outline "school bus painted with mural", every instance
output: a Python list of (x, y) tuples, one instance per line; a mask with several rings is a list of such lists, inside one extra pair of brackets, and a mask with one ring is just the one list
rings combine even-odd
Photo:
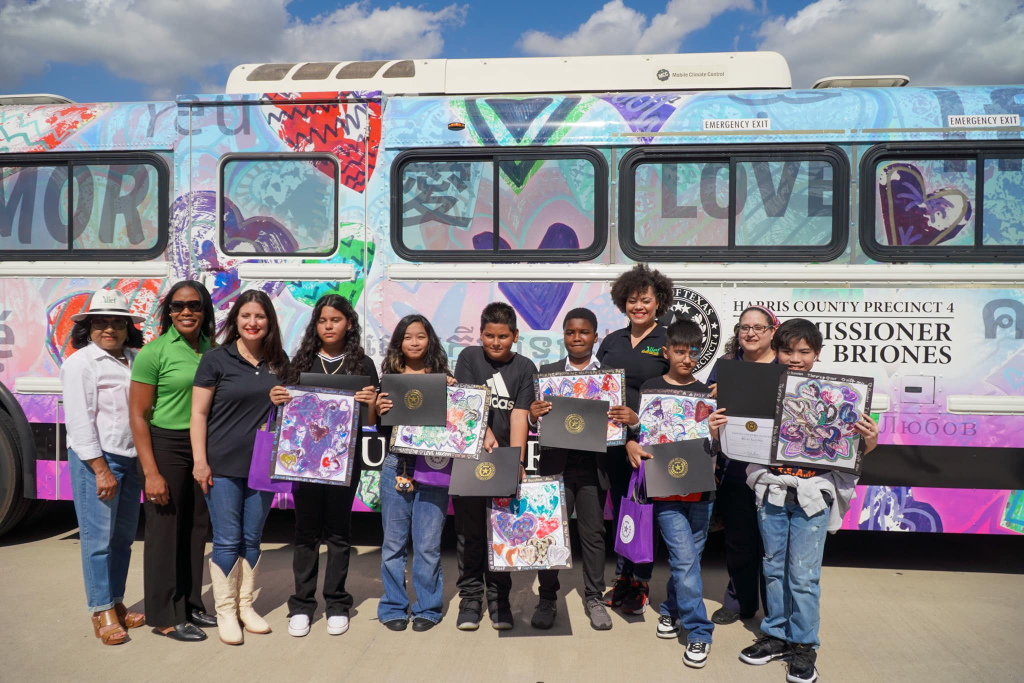
[[(516, 349), (538, 364), (562, 356), (560, 321), (566, 310), (583, 305), (595, 311), (603, 334), (625, 324), (609, 297), (609, 282), (639, 260), (671, 276), (676, 286), (672, 316), (692, 318), (706, 331), (698, 378), (704, 378), (748, 303), (769, 305), (781, 319), (805, 316), (818, 324), (826, 342), (818, 370), (873, 377), (881, 446), (869, 457), (843, 528), (993, 534), (1024, 534), (1024, 133), (1024, 87), (789, 89), (788, 71), (742, 71), (737, 65), (686, 71), (694, 56), (673, 56), (619, 59), (605, 86), (575, 86), (588, 60), (518, 60), (474, 81), (445, 60), (385, 63), (348, 79), (348, 63), (243, 66), (231, 75), (230, 94), (187, 96), (165, 102), (0, 106), (0, 534), (15, 525), (33, 499), (71, 499), (58, 370), (69, 353), (70, 320), (97, 287), (116, 287), (142, 316), (147, 340), (156, 335), (154, 311), (163, 291), (178, 278), (206, 282), (221, 320), (238, 292), (257, 287), (272, 296), (291, 350), (317, 297), (334, 291), (350, 299), (362, 317), (366, 352), (379, 362), (394, 324), (414, 310), (431, 319), (453, 360), (462, 347), (477, 343), (480, 309), (491, 300), (508, 301), (519, 314), (521, 335)], [(356, 509), (376, 509), (381, 446), (369, 429)]]

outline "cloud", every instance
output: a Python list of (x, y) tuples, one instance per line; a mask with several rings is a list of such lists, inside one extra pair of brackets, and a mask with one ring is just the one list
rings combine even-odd
[(715, 3), (704, 0), (669, 0), (663, 12), (650, 19), (644, 14), (626, 6), (622, 0), (611, 0), (593, 14), (573, 33), (559, 37), (536, 30), (525, 32), (518, 41), (518, 47), (524, 54), (534, 56), (561, 56), (607, 54), (650, 54), (679, 52), (684, 38), (690, 33), (707, 26), (714, 17), (728, 10), (735, 9), (753, 10), (753, 0), (719, 0)]
[(1024, 72), (1024, 13), (1018, 0), (987, 0), (968, 3), (961, 0), (817, 0), (790, 17), (773, 17), (764, 22), (757, 31), (758, 49), (779, 51), (790, 63), (794, 87), (808, 87), (817, 79), (828, 76), (883, 74), (904, 74), (910, 76), (912, 85), (977, 85), (1019, 83)]
[(0, 7), (0, 86), (11, 87), (57, 63), (99, 63), (115, 75), (147, 84), (154, 91), (171, 91), (186, 78), (202, 80), (207, 69), (220, 66), (229, 68), (243, 62), (350, 60), (373, 58), (433, 57), (442, 53), (445, 29), (463, 24), (467, 6), (452, 4), (435, 11), (397, 4), (384, 8), (371, 8), (366, 0), (338, 6), (334, 11), (303, 21), (288, 13), (289, 0), (149, 0), (142, 2), (131, 0), (7, 0)]

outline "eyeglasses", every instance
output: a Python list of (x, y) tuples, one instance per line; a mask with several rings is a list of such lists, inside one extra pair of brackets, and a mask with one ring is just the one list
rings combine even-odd
[(91, 329), (97, 331), (102, 331), (110, 328), (116, 331), (126, 330), (128, 323), (127, 319), (118, 317), (110, 319), (102, 318), (92, 318), (90, 322)]
[(773, 329), (772, 326), (758, 325), (744, 325), (739, 327), (740, 332), (744, 334), (748, 333), (753, 332), (758, 335), (760, 335), (770, 329)]
[(200, 300), (190, 300), (186, 301), (171, 301), (169, 304), (169, 310), (173, 313), (181, 313), (185, 308), (194, 313), (202, 312), (203, 307), (203, 302)]

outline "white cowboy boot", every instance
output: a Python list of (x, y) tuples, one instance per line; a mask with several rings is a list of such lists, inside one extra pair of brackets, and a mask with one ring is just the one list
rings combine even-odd
[(255, 567), (251, 566), (247, 560), (243, 558), (239, 561), (241, 565), (241, 578), (238, 605), (239, 617), (248, 632), (258, 634), (264, 634), (272, 632), (270, 626), (253, 608), (255, 581), (259, 565), (258, 559)]
[(210, 560), (210, 571), (216, 611), (218, 620), (218, 630), (221, 641), (227, 644), (234, 645), (242, 644), (244, 636), (238, 618), (240, 561), (236, 561), (229, 573), (225, 575), (218, 565)]

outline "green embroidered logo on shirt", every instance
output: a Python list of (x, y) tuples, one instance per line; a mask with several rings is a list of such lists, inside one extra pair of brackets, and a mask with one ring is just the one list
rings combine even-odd
[(659, 356), (661, 355), (661, 351), (659, 347), (648, 346), (642, 350), (642, 353), (650, 355), (654, 355)]

